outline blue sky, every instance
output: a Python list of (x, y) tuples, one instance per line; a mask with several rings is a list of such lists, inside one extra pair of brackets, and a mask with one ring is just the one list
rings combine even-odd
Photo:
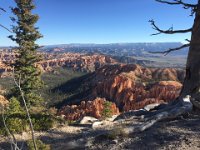
[[(184, 39), (190, 38), (190, 34), (166, 35), (149, 36), (155, 32), (147, 21), (153, 18), (159, 26), (164, 29), (167, 29), (173, 25), (174, 29), (182, 29), (191, 27), (193, 22), (193, 17), (190, 17), (190, 10), (184, 10), (179, 6), (170, 6), (156, 2), (153, 0), (35, 0), (37, 7), (34, 13), (40, 14), (40, 19), (36, 25), (40, 28), (40, 32), (45, 36), (36, 42), (42, 45), (64, 44), (71, 43), (105, 43), (128, 42), (170, 42), (177, 41), (184, 42)], [(3, 13), (0, 17), (0, 23), (8, 27), (12, 24), (8, 16), (12, 16), (9, 7), (14, 5), (14, 0), (1, 0), (0, 5), (6, 9), (8, 13)], [(15, 44), (7, 38), (10, 33), (0, 28), (0, 46), (8, 46)]]

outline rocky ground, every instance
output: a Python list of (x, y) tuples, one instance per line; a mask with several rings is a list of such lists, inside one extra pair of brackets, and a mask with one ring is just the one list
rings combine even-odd
[[(47, 144), (50, 144), (53, 150), (83, 149), (94, 150), (104, 150), (108, 149), (112, 150), (133, 149), (150, 150), (148, 149), (154, 150), (158, 149), (171, 150), (175, 149), (182, 150), (196, 150), (200, 149), (200, 116), (193, 114), (188, 114), (190, 115), (180, 117), (175, 120), (171, 120), (160, 122), (155, 125), (151, 128), (141, 133), (136, 133), (130, 136), (123, 135), (115, 136), (115, 134), (107, 136), (102, 135), (100, 136), (97, 135), (103, 133), (103, 130), (93, 130), (90, 126), (84, 125), (77, 125), (72, 126), (64, 125), (54, 129), (44, 132), (37, 132), (36, 135), (38, 139), (40, 139)], [(5, 150), (9, 149), (9, 144), (8, 146), (7, 140), (4, 136), (0, 136), (0, 145), (1, 149), (5, 149)], [(29, 137), (28, 133), (23, 133), (23, 139), (27, 140)], [(22, 140), (22, 135), (16, 135), (17, 139)]]

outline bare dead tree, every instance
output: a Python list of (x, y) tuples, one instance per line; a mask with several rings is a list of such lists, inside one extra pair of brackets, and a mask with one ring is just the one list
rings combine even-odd
[(135, 131), (135, 130), (139, 131), (143, 131), (147, 129), (157, 122), (161, 120), (163, 120), (171, 118), (175, 118), (180, 115), (190, 112), (195, 108), (200, 109), (200, 53), (200, 0), (198, 0), (196, 4), (192, 4), (186, 3), (181, 0), (155, 0), (158, 2), (171, 5), (178, 5), (183, 6), (184, 9), (191, 9), (191, 14), (196, 16), (195, 17), (194, 22), (192, 27), (184, 30), (175, 30), (172, 28), (166, 30), (161, 29), (155, 24), (154, 20), (150, 20), (152, 27), (158, 32), (152, 35), (163, 34), (168, 34), (187, 33), (191, 32), (191, 40), (185, 40), (189, 43), (183, 45), (179, 47), (170, 49), (163, 52), (158, 52), (160, 53), (167, 54), (173, 51), (180, 50), (185, 47), (189, 47), (189, 51), (187, 59), (186, 70), (186, 74), (182, 89), (180, 95), (177, 99), (176, 102), (166, 105), (165, 108), (154, 112), (149, 112), (143, 111), (139, 113), (134, 112), (133, 111), (131, 116), (143, 116), (143, 117), (139, 119), (143, 121), (143, 123), (138, 127), (130, 128), (130, 127), (125, 129), (127, 133), (131, 133)]
[[(138, 131), (140, 132), (145, 130), (151, 127), (159, 121), (169, 119), (174, 119), (181, 115), (191, 112), (193, 108), (200, 109), (200, 52), (200, 0), (197, 1), (197, 4), (190, 4), (186, 3), (181, 0), (155, 0), (158, 2), (171, 5), (181, 5), (185, 9), (191, 9), (192, 13), (195, 17), (194, 22), (192, 27), (185, 30), (175, 30), (171, 28), (167, 30), (160, 29), (152, 19), (150, 22), (153, 27), (158, 33), (152, 35), (163, 34), (161, 33), (167, 34), (186, 33), (191, 32), (191, 40), (186, 40), (188, 43), (176, 48), (173, 48), (159, 53), (167, 54), (173, 51), (180, 50), (185, 47), (189, 47), (189, 51), (187, 59), (186, 68), (186, 74), (182, 89), (178, 98), (173, 102), (166, 105), (162, 108), (157, 107), (157, 111), (152, 111), (154, 112), (144, 110), (138, 111), (133, 111), (122, 114), (116, 118), (113, 124), (118, 124), (122, 123), (127, 119), (135, 125), (122, 128), (126, 134), (131, 134)], [(108, 131), (107, 133), (114, 131)], [(139, 123), (134, 123), (137, 122)]]
[[(197, 4), (192, 4), (186, 3), (182, 0), (155, 0), (158, 2), (171, 5), (178, 5), (183, 6), (184, 9), (191, 9), (191, 12), (194, 17), (195, 15), (193, 26), (190, 28), (183, 30), (175, 30), (172, 28), (165, 30), (161, 29), (156, 25), (154, 20), (150, 20), (150, 22), (152, 26), (157, 32), (157, 33), (151, 35), (163, 34), (167, 34), (186, 33), (191, 33), (191, 40), (185, 39), (188, 43), (176, 48), (172, 48), (168, 50), (161, 52), (154, 52), (157, 53), (162, 53), (166, 55), (167, 54), (173, 51), (180, 50), (184, 48), (189, 47), (189, 51), (187, 59), (186, 70), (186, 75), (185, 79), (181, 93), (181, 97), (183, 97), (187, 95), (195, 95), (193, 96), (195, 99), (199, 99), (196, 97), (199, 97), (200, 93), (199, 94), (200, 88), (200, 80), (199, 75), (200, 69), (199, 65), (200, 53), (200, 30), (200, 0), (197, 0)], [(196, 100), (193, 105), (195, 105), (200, 108), (200, 104), (199, 103), (198, 105)]]

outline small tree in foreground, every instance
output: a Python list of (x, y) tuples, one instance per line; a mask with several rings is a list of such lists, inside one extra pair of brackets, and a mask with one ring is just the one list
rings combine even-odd
[(18, 46), (17, 53), (17, 57), (14, 64), (13, 65), (13, 76), (15, 84), (14, 94), (20, 102), (22, 107), (24, 107), (29, 121), (32, 136), (33, 144), (34, 149), (37, 150), (36, 140), (35, 138), (33, 126), (29, 112), (30, 105), (31, 106), (37, 105), (42, 101), (41, 97), (37, 94), (37, 90), (42, 87), (42, 82), (40, 77), (40, 73), (37, 68), (36, 64), (40, 59), (36, 51), (39, 47), (35, 42), (37, 41), (36, 40), (42, 37), (38, 30), (39, 29), (35, 27), (35, 24), (38, 20), (38, 15), (36, 15), (32, 14), (32, 11), (35, 7), (33, 0), (15, 0), (16, 6), (17, 7), (12, 8), (12, 12), (14, 13), (15, 17), (12, 17), (13, 22), (17, 24), (17, 25), (12, 28), (14, 35), (9, 36), (9, 38), (17, 43), (19, 47)]

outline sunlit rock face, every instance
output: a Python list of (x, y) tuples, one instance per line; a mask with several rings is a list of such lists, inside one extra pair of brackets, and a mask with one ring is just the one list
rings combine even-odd
[(171, 101), (176, 99), (181, 89), (182, 85), (179, 81), (184, 79), (184, 71), (181, 70), (168, 68), (164, 69), (158, 69), (144, 68), (140, 66), (136, 65), (114, 65), (111, 67), (106, 66), (98, 70), (97, 69), (96, 79), (100, 78), (102, 81), (98, 81), (97, 85), (93, 91), (93, 95), (96, 96), (104, 97), (109, 100), (115, 102), (118, 107), (123, 111), (133, 110), (140, 109), (149, 104), (154, 103), (162, 103)]
[[(62, 114), (66, 120), (77, 120), (85, 116), (91, 116), (97, 118), (101, 118), (102, 116), (102, 112), (103, 112), (106, 100), (105, 98), (97, 98), (92, 101), (82, 101), (80, 105), (69, 105), (62, 107), (58, 114), (60, 115)], [(119, 110), (113, 102), (110, 107), (111, 112), (112, 114), (110, 115), (114, 115), (119, 114)]]
[[(117, 64), (119, 65), (107, 65), (95, 71), (92, 75), (88, 77), (85, 82), (90, 83), (92, 86), (91, 94), (84, 99), (79, 101), (80, 105), (71, 105), (63, 106), (59, 114), (64, 114), (66, 119), (72, 119), (72, 120), (80, 118), (83, 116), (90, 115), (97, 118), (101, 118), (101, 112), (103, 104), (105, 100), (113, 102), (113, 106), (112, 106), (114, 114), (118, 113), (118, 109), (122, 112), (132, 110), (137, 110), (143, 108), (147, 105), (155, 103), (166, 103), (175, 100), (178, 96), (182, 87), (181, 80), (182, 82), (185, 74), (183, 70), (179, 69), (165, 68), (166, 69), (146, 68), (133, 64), (129, 65)], [(102, 98), (93, 99), (96, 97), (100, 97)]]
[[(131, 110), (135, 110), (143, 108), (147, 105), (149, 104), (156, 103), (164, 103), (169, 102), (175, 100), (178, 96), (182, 86), (179, 82), (173, 81), (162, 81), (157, 83), (148, 89), (145, 86), (138, 88), (141, 89), (136, 92), (133, 92), (132, 97), (136, 97), (133, 99), (134, 98), (130, 98), (123, 102), (124, 104), (123, 110), (126, 111)], [(135, 88), (137, 88), (136, 86)]]

